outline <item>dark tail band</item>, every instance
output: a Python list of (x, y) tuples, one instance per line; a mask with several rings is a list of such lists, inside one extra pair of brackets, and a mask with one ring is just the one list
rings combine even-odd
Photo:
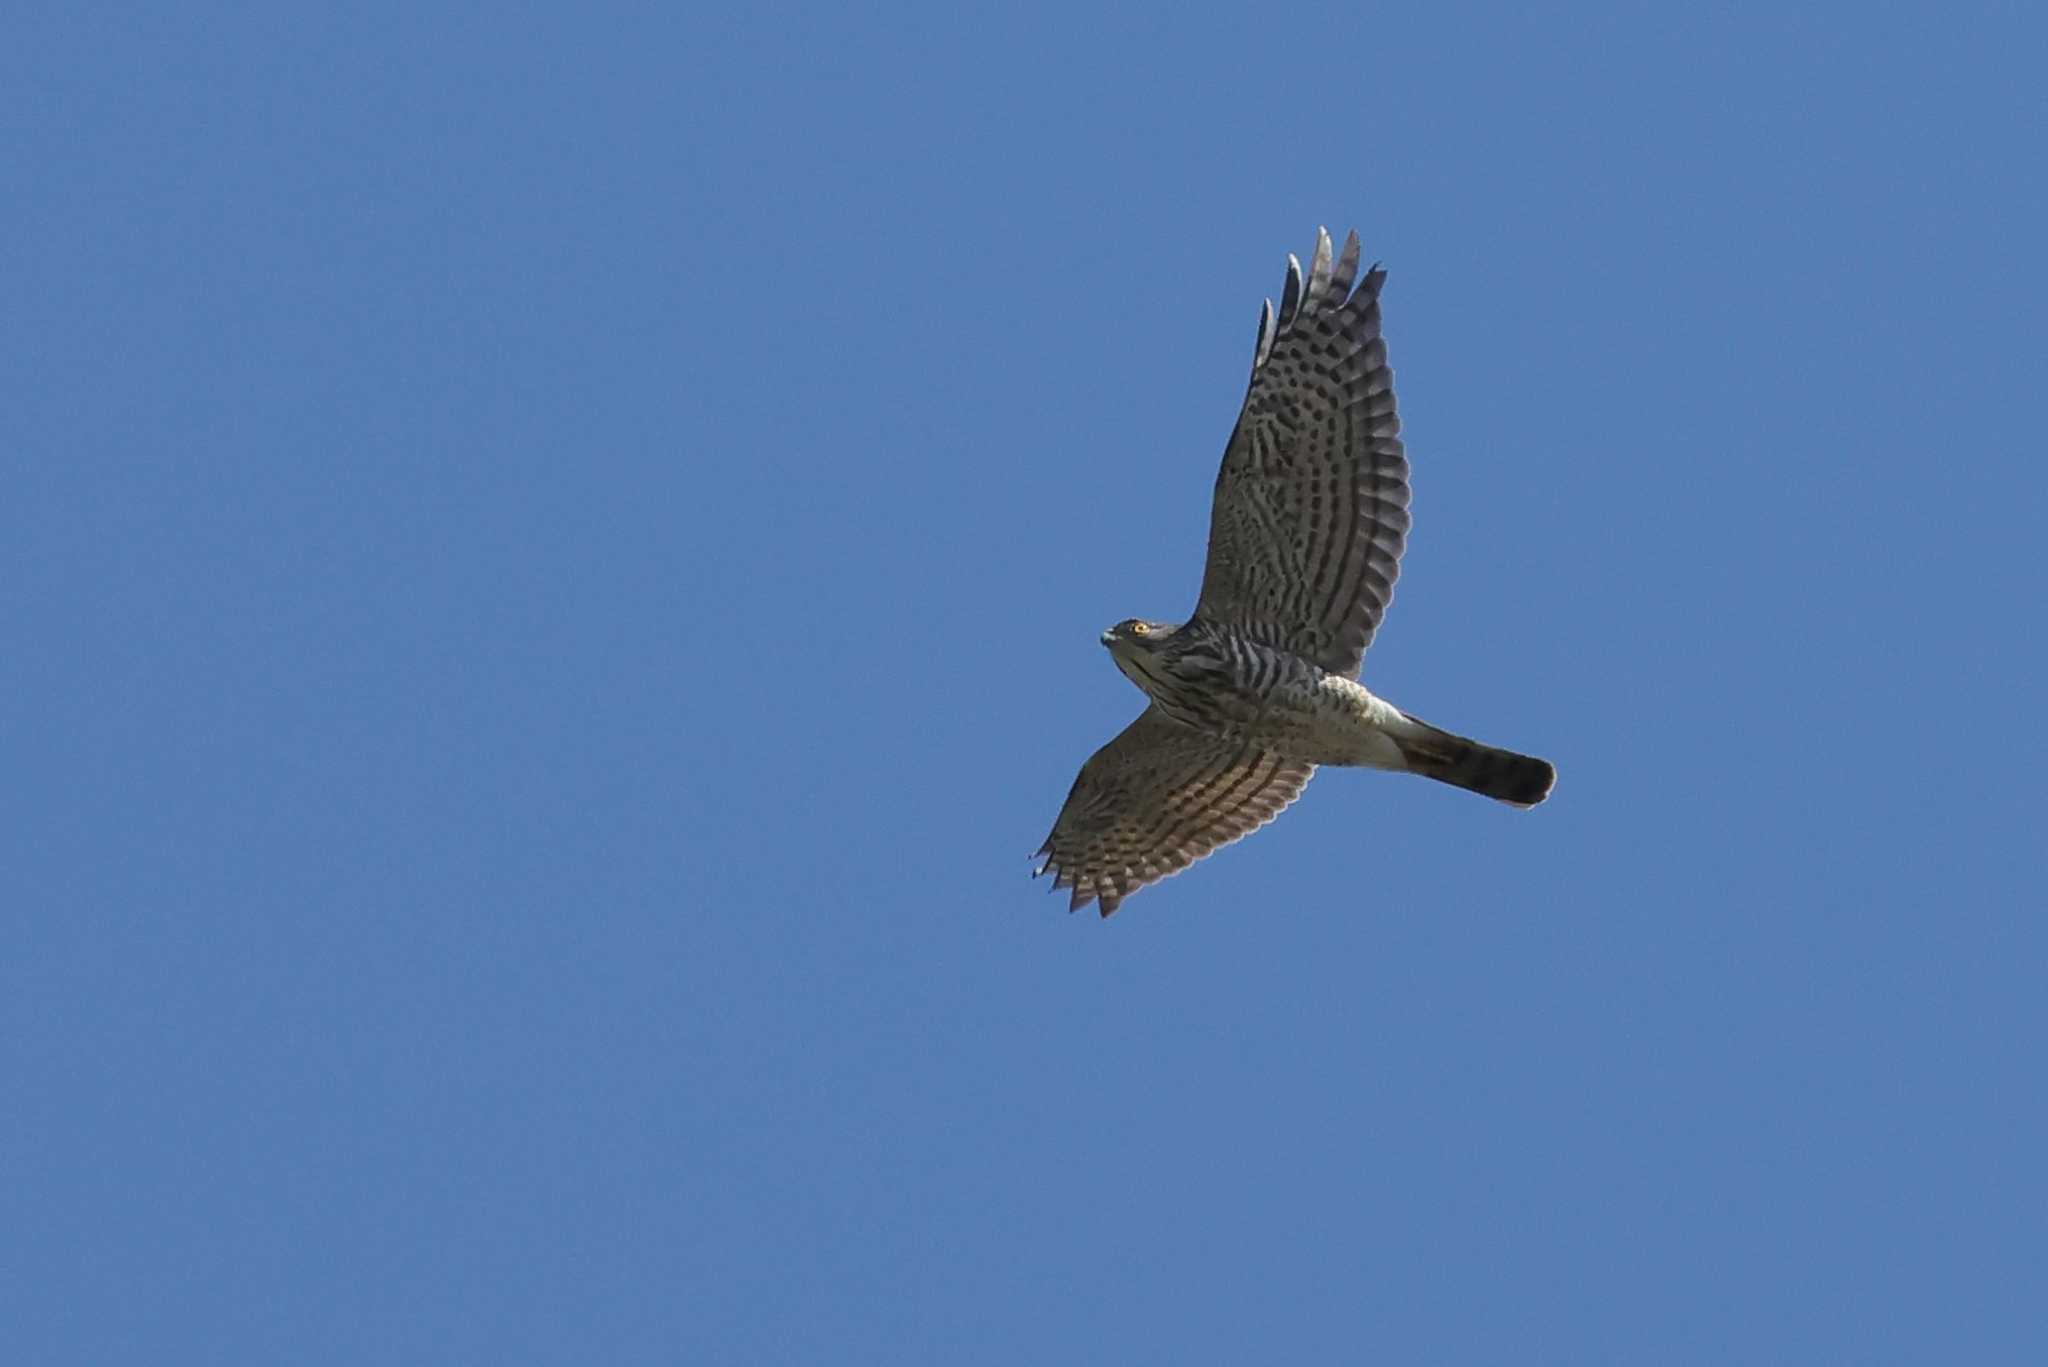
[(1555, 768), (1545, 760), (1483, 745), (1409, 717), (1416, 731), (1393, 736), (1411, 772), (1494, 799), (1524, 807), (1536, 806), (1547, 798), (1555, 782)]

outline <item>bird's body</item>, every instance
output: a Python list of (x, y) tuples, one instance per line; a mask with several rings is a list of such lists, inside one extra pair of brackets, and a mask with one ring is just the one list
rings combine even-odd
[(1261, 316), (1251, 386), (1217, 478), (1204, 583), (1194, 614), (1179, 624), (1130, 619), (1102, 634), (1118, 668), (1152, 699), (1147, 711), (1084, 764), (1042, 852), (1058, 886), (1072, 886), (1074, 908), (1096, 900), (1107, 917), (1128, 894), (1255, 830), (1295, 800), (1318, 765), (1413, 772), (1522, 807), (1543, 801), (1555, 780), (1549, 763), (1446, 733), (1376, 697), (1353, 678), (1389, 602), (1410, 523), (1408, 469), (1380, 327), (1379, 293), (1385, 274), (1375, 266), (1354, 291), (1360, 250), (1355, 232), (1335, 260), (1327, 233), (1321, 233), (1308, 275), (1292, 257), (1279, 312), (1268, 302)]
[(1403, 715), (1355, 681), (1330, 672), (1284, 648), (1266, 644), (1196, 618), (1176, 628), (1149, 622), (1146, 636), (1133, 635), (1131, 623), (1104, 634), (1104, 640), (1120, 670), (1150, 696), (1171, 719), (1229, 741), (1310, 764), (1395, 769), (1405, 767), (1387, 728), (1398, 724)]

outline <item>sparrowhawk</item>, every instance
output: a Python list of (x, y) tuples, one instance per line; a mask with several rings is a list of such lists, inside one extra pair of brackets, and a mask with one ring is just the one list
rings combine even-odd
[(1361, 247), (1354, 231), (1334, 260), (1328, 232), (1320, 230), (1309, 270), (1291, 255), (1279, 310), (1268, 299), (1261, 310), (1250, 386), (1215, 483), (1205, 579), (1192, 617), (1177, 624), (1130, 618), (1101, 634), (1116, 666), (1151, 698), (1143, 714), (1085, 763), (1041, 852), (1058, 888), (1072, 887), (1071, 910), (1097, 901), (1106, 918), (1125, 897), (1268, 823), (1299, 796), (1317, 765), (1346, 765), (1415, 773), (1526, 808), (1545, 800), (1556, 773), (1546, 761), (1486, 746), (1429, 725), (1368, 692), (1354, 677), (1391, 598), (1410, 522), (1408, 470), (1381, 326), (1380, 293), (1386, 274), (1376, 264), (1354, 288)]

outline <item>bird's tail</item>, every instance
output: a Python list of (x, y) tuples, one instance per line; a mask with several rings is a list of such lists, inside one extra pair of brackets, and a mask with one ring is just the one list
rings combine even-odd
[(1403, 714), (1407, 725), (1388, 729), (1410, 772), (1525, 808), (1543, 802), (1555, 783), (1555, 768), (1545, 760), (1483, 745)]

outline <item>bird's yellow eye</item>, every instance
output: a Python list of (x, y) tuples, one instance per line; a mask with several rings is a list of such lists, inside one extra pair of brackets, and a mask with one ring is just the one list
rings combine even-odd
[(1140, 621), (1132, 624), (1131, 629), (1134, 634), (1141, 635), (1149, 634), (1150, 629), (1149, 625)]

